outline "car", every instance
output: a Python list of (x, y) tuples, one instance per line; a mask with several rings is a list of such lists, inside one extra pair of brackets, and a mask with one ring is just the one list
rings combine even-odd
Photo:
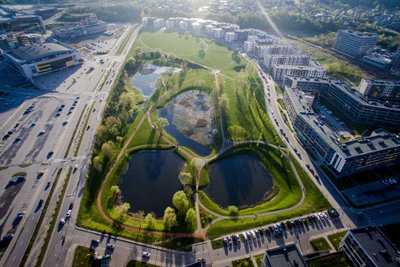
[(42, 207), (41, 206), (43, 205), (44, 200), (42, 199), (40, 199), (38, 203), (38, 208), (37, 206), (38, 209)]
[(17, 137), (14, 141), (14, 143), (17, 143), (21, 141), (23, 139), (19, 137)]
[(60, 109), (59, 107), (57, 111), (59, 112), (63, 111), (63, 108), (60, 107)]
[(17, 213), (17, 218), (21, 218), (24, 217), (25, 213), (26, 215), (25, 211), (22, 211)]
[(39, 171), (36, 177), (38, 179), (42, 178), (44, 174), (44, 173), (42, 170), (40, 173)]
[(5, 135), (4, 135), (2, 140), (5, 141), (9, 138), (9, 135), (7, 134)]
[(69, 210), (72, 210), (73, 206), (73, 202), (71, 202), (69, 206)]
[(108, 249), (113, 250), (115, 247), (115, 245), (110, 243), (107, 243), (106, 246)]
[(73, 174), (77, 171), (78, 165), (77, 163), (74, 167), (72, 174), (73, 172)]
[(144, 251), (142, 254), (142, 256), (146, 258), (150, 258), (151, 254), (148, 252)]
[(18, 122), (14, 127), (14, 129), (18, 127), (20, 124)]
[(49, 153), (48, 151), (47, 158), (48, 159), (49, 159), (53, 156), (54, 152), (50, 151)]
[(62, 113), (56, 113), (55, 117), (59, 117), (61, 114)]
[(45, 190), (47, 190), (50, 186), (51, 182), (50, 181), (46, 183)]
[(44, 130), (40, 131), (37, 135), (37, 136), (41, 136), (45, 134), (45, 131)]
[(72, 114), (72, 111), (68, 111), (67, 115), (68, 115)]
[(91, 241), (91, 245), (97, 247), (99, 245), (100, 241), (101, 240), (97, 240), (93, 239)]
[(61, 225), (65, 224), (65, 219), (63, 218), (60, 219), (60, 223)]
[(11, 186), (16, 184), (18, 182), (14, 179), (10, 179), (7, 184), (6, 187), (7, 188)]
[(69, 209), (66, 214), (66, 218), (67, 218), (71, 217), (72, 210)]
[(32, 123), (30, 126), (30, 128), (32, 128), (36, 126), (36, 123)]
[(63, 104), (62, 103), (61, 108), (64, 108), (65, 106), (65, 104)]
[(5, 240), (11, 240), (14, 236), (15, 235), (11, 233), (7, 233), (3, 238)]
[(330, 209), (327, 211), (328, 215), (332, 218), (338, 218), (340, 216), (336, 209), (332, 208), (333, 209)]
[(18, 176), (16, 179), (17, 182), (22, 182), (26, 180), (26, 177), (24, 176)]
[(64, 126), (68, 124), (68, 121), (65, 121), (61, 124)]

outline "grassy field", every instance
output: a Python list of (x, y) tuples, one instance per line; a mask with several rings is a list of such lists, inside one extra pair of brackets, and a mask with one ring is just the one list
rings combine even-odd
[(329, 241), (330, 241), (334, 248), (335, 249), (337, 250), (339, 246), (340, 241), (341, 241), (347, 232), (348, 231), (345, 231), (341, 232), (334, 234), (328, 236)]
[(346, 258), (342, 253), (334, 253), (336, 254), (332, 254), (315, 259), (307, 261), (308, 266), (311, 267), (350, 267), (352, 266)]
[(310, 243), (314, 250), (315, 251), (317, 251), (330, 250), (331, 248), (329, 244), (326, 240), (325, 238), (316, 238), (318, 239), (311, 240)]
[(232, 261), (232, 266), (235, 267), (252, 267), (254, 266), (252, 261), (251, 258), (245, 258), (243, 259)]
[(93, 256), (95, 251), (92, 249), (81, 246), (78, 246), (75, 250), (74, 258), (73, 260), (72, 267), (87, 267), (92, 266), (93, 260)]
[[(231, 51), (224, 47), (216, 44), (212, 41), (206, 39), (194, 37), (191, 35), (181, 34), (174, 32), (169, 32), (160, 31), (156, 32), (144, 32), (139, 36), (136, 48), (140, 48), (144, 51), (154, 51), (161, 50), (165, 52), (174, 54), (176, 56), (198, 64), (205, 65), (213, 69), (219, 69), (232, 68), (236, 66), (240, 66), (240, 64), (233, 60)], [(199, 53), (202, 48), (205, 52), (204, 56)]]

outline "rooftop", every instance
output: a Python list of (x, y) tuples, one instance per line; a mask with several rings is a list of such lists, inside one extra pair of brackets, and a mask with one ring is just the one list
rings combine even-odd
[(365, 252), (374, 263), (378, 266), (399, 266), (397, 262), (396, 263), (397, 250), (395, 247), (379, 229), (375, 226), (371, 226), (363, 228), (349, 230), (351, 234), (354, 238), (361, 246)]
[(376, 130), (369, 136), (360, 141), (358, 140), (352, 140), (343, 143), (339, 141), (339, 135), (324, 122), (314, 111), (309, 105), (307, 98), (308, 95), (303, 92), (286, 87), (285, 91), (290, 99), (292, 104), (296, 111), (313, 129), (329, 146), (345, 158), (346, 158), (369, 153), (379, 150), (396, 147), (400, 150), (400, 138), (397, 136), (381, 129)]
[(18, 60), (29, 61), (41, 60), (41, 59), (53, 56), (62, 53), (69, 52), (73, 51), (73, 49), (65, 45), (58, 43), (44, 43), (40, 44), (36, 44), (29, 46), (21, 46), (14, 49), (9, 53), (11, 56)]
[(339, 32), (343, 32), (349, 34), (353, 36), (358, 36), (356, 37), (364, 38), (377, 37), (376, 35), (368, 33), (363, 33), (350, 30), (339, 30)]
[(276, 267), (290, 267), (294, 266), (301, 267), (306, 267), (307, 265), (302, 257), (302, 256), (299, 251), (295, 245), (287, 245), (289, 246), (281, 247), (276, 249), (268, 250), (266, 252), (266, 256), (268, 264), (267, 266)]

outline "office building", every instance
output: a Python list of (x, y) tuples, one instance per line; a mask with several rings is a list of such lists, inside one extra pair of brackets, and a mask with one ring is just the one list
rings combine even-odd
[(321, 78), (325, 77), (325, 71), (322, 67), (318, 66), (308, 66), (286, 65), (277, 65), (279, 64), (272, 66), (272, 76), (275, 81), (283, 81), (286, 76), (302, 77), (313, 78)]
[[(103, 21), (97, 20), (97, 16), (95, 14), (91, 14), (89, 17), (81, 21), (79, 25), (71, 27), (66, 27), (58, 29), (53, 30), (55, 37), (61, 39), (70, 39), (93, 35), (97, 34), (101, 34), (107, 31), (107, 24)], [(143, 18), (146, 25), (150, 25), (150, 20), (146, 20), (146, 18)]]
[(262, 262), (262, 267), (294, 267), (292, 266), (301, 267), (307, 267), (307, 265), (296, 245), (292, 244), (293, 245), (286, 245), (286, 246), (268, 250), (265, 253)]
[(8, 52), (4, 52), (4, 58), (10, 67), (20, 72), (21, 75), (31, 80), (33, 77), (70, 67), (81, 63), (81, 58), (79, 53), (73, 48), (60, 42), (56, 43), (50, 43), (36, 44), (29, 46), (20, 46), (12, 49)]
[(289, 87), (285, 87), (284, 100), (290, 120), (293, 127), (305, 148), (316, 157), (329, 169), (338, 176), (341, 176), (389, 165), (400, 163), (400, 137), (390, 133), (382, 129), (375, 130), (371, 135), (360, 140), (354, 139), (349, 140), (343, 139), (339, 132), (337, 132), (322, 117), (315, 113), (313, 109), (314, 95), (309, 94)]
[(272, 55), (264, 53), (264, 58), (263, 63), (266, 68), (270, 68), (277, 64), (280, 65), (298, 65), (307, 66), (310, 64), (311, 58), (307, 55), (304, 54), (300, 55)]
[(400, 253), (388, 238), (375, 226), (368, 226), (368, 227), (349, 230), (341, 241), (338, 249), (341, 250), (352, 263), (353, 266), (360, 267), (398, 267), (400, 264)]
[(369, 101), (378, 101), (386, 103), (400, 104), (400, 81), (388, 80), (370, 80), (364, 79), (359, 83), (358, 91)]
[(334, 50), (346, 56), (347, 57), (357, 59), (361, 58), (368, 53), (373, 50), (377, 43), (378, 39), (378, 35), (360, 33), (358, 32), (347, 30), (339, 30), (337, 33), (335, 42), (333, 46)]

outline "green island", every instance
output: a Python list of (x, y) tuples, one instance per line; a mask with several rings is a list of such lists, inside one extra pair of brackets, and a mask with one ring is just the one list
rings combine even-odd
[[(247, 60), (239, 54), (204, 38), (185, 34), (158, 31), (141, 33), (131, 48), (110, 94), (101, 124), (98, 129), (88, 177), (78, 218), (79, 226), (99, 231), (103, 231), (160, 246), (182, 250), (191, 250), (190, 244), (206, 239), (213, 239), (229, 233), (327, 209), (330, 205), (283, 143), (268, 117), (262, 82), (258, 76), (256, 63)], [(120, 179), (130, 167), (130, 160), (143, 152), (172, 150), (185, 162), (178, 176), (181, 187), (173, 196), (171, 208), (166, 205), (164, 213), (156, 215), (151, 212), (138, 211), (121, 197)], [(271, 190), (264, 198), (256, 203), (242, 207), (231, 205), (224, 207), (218, 204), (206, 190), (213, 178), (210, 174), (214, 164), (238, 155), (252, 155), (272, 178)], [(183, 145), (166, 129), (171, 123), (158, 112), (175, 100), (185, 107), (189, 106), (186, 95), (208, 100), (206, 110), (211, 113), (213, 127), (209, 131), (212, 135), (213, 142), (207, 144), (208, 154), (197, 153), (188, 146)], [(146, 98), (130, 81), (139, 73), (147, 71), (149, 65), (158, 68), (166, 67), (175, 70), (159, 75), (154, 92)], [(193, 112), (197, 117), (197, 130), (211, 123), (202, 117), (201, 112)], [(184, 132), (198, 139), (196, 132)]]

